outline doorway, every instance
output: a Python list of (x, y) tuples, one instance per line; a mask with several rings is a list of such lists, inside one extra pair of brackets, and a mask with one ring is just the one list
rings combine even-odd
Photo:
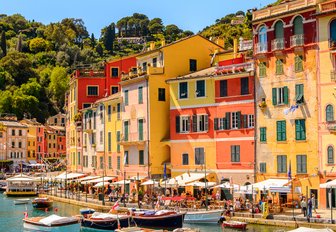
[(318, 190), (316, 189), (310, 189), (310, 196), (309, 194), (308, 198), (312, 196), (313, 193), (315, 197), (315, 206), (317, 210), (318, 206)]

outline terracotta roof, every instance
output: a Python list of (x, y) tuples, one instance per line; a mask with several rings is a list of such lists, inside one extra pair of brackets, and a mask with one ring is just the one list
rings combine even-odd
[(16, 127), (27, 128), (27, 126), (20, 123), (16, 121), (0, 121), (0, 124), (1, 122), (4, 126), (11, 127)]

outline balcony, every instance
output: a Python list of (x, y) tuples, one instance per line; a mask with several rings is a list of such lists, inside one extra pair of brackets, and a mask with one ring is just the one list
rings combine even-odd
[(239, 42), (239, 51), (244, 51), (251, 50), (253, 47), (253, 40), (244, 40), (241, 38)]
[(294, 35), (290, 37), (290, 45), (293, 49), (294, 46), (294, 48), (296, 47), (300, 47), (304, 46), (304, 35), (302, 34), (298, 34), (300, 35)]
[(163, 74), (164, 72), (164, 67), (148, 67), (147, 72), (147, 74), (152, 75), (156, 75)]
[(274, 51), (282, 51), (284, 48), (284, 38), (280, 38), (272, 40), (271, 45), (271, 50)]
[(235, 64), (236, 65), (220, 66), (216, 67), (215, 73), (218, 75), (229, 74), (236, 74), (253, 71), (254, 69), (254, 63), (252, 62), (245, 62), (247, 63)]
[(336, 41), (332, 40), (329, 40), (329, 49), (335, 51), (336, 51)]
[(268, 49), (267, 43), (257, 43), (256, 46), (256, 54), (262, 54), (267, 53)]
[(130, 80), (144, 75), (157, 75), (164, 74), (164, 67), (153, 67), (149, 66), (144, 70), (140, 67), (139, 66), (137, 70), (132, 70), (132, 71), (126, 74), (122, 74), (121, 80), (124, 81)]
[(143, 133), (141, 137), (140, 137), (138, 132), (136, 133), (129, 133), (127, 138), (124, 136), (122, 136), (120, 143), (122, 145), (144, 145), (145, 143), (144, 139), (144, 135)]
[(328, 130), (333, 133), (336, 133), (336, 123), (330, 123), (332, 124), (328, 124), (327, 127)]
[(330, 79), (331, 77), (331, 82), (336, 82), (336, 71), (334, 70), (332, 70), (331, 72)]
[(336, 1), (334, 0), (333, 1), (329, 1), (319, 4), (319, 8), (321, 13), (325, 13), (334, 11), (335, 9), (336, 11)]

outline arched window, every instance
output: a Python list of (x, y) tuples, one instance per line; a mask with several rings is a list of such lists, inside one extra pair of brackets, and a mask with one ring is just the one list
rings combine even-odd
[(296, 16), (293, 22), (294, 28), (294, 35), (302, 35), (303, 33), (303, 18), (301, 16), (297, 16), (297, 18)]
[(327, 151), (328, 164), (334, 164), (334, 150), (332, 146), (328, 146)]
[(336, 42), (336, 19), (335, 19), (331, 21), (330, 26), (330, 41), (335, 42)]
[(267, 44), (267, 30), (265, 26), (261, 26), (259, 30), (259, 34), (258, 41), (260, 44)]
[(334, 120), (334, 113), (333, 106), (329, 104), (328, 106), (327, 104), (326, 111), (326, 121), (329, 122), (333, 122)]
[(275, 38), (278, 39), (283, 39), (284, 37), (284, 32), (283, 23), (280, 19), (279, 21), (277, 21), (274, 28), (275, 28)]

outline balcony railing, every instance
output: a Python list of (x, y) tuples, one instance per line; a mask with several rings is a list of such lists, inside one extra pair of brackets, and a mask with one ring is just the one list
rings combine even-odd
[(272, 40), (271, 47), (272, 51), (279, 51), (284, 49), (284, 38), (280, 38)]
[(290, 46), (292, 47), (296, 47), (303, 46), (304, 44), (304, 35), (302, 34), (298, 34), (300, 35), (294, 35), (290, 37)]
[(216, 71), (215, 69), (216, 74), (235, 74), (245, 72), (253, 71), (254, 69), (254, 63), (252, 62), (248, 62), (244, 63), (238, 64), (233, 65), (221, 66), (216, 67)]
[(327, 125), (327, 129), (332, 132), (336, 132), (336, 124), (334, 123), (329, 124)]
[(334, 70), (332, 70), (331, 73), (330, 78), (331, 76), (331, 82), (336, 82), (336, 71)]
[(146, 70), (141, 69), (143, 68), (139, 68), (136, 70), (134, 70), (126, 74), (123, 74), (121, 80), (124, 81), (132, 79), (140, 76), (147, 75), (156, 75), (163, 74), (164, 72), (164, 67), (152, 67), (150, 66), (146, 68)]
[(336, 41), (332, 40), (329, 40), (329, 48), (332, 50), (336, 50)]
[(121, 141), (121, 143), (125, 144), (126, 143), (140, 143), (144, 142), (144, 135), (143, 133), (141, 134), (137, 132), (138, 133), (129, 133), (128, 136), (122, 136)]
[(268, 49), (267, 43), (257, 43), (256, 46), (256, 53), (258, 54), (267, 53)]
[(250, 50), (253, 48), (253, 40), (240, 40), (239, 47), (239, 51), (243, 51)]
[(335, 0), (333, 1), (328, 1), (320, 4), (320, 12), (324, 13), (327, 12), (331, 11), (336, 10), (336, 2)]

